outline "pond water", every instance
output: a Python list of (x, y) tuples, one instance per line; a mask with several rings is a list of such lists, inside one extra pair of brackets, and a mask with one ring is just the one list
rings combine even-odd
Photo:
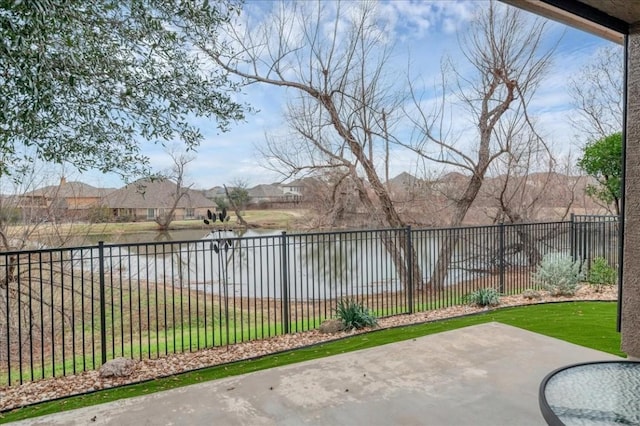
[[(377, 231), (343, 232), (316, 234), (283, 234), (278, 230), (249, 230), (240, 237), (230, 231), (213, 233), (185, 232), (171, 233), (171, 239), (149, 240), (147, 233), (131, 235), (127, 244), (120, 240), (116, 245), (105, 239), (104, 256), (104, 269), (117, 280), (142, 282), (242, 297), (284, 297), (295, 300), (320, 300), (333, 297), (337, 294), (351, 294), (392, 293), (404, 290), (395, 262), (386, 245), (385, 238), (397, 238), (400, 233)], [(454, 252), (447, 280), (449, 284), (480, 277), (488, 267), (487, 261), (493, 252), (491, 241), (486, 241), (489, 246), (481, 247), (466, 245), (457, 248)], [(427, 281), (431, 275), (441, 243), (440, 239), (426, 233), (417, 233), (411, 238), (423, 280)], [(99, 249), (93, 248), (72, 254), (73, 258), (95, 262)], [(511, 259), (517, 264), (524, 259)]]
[[(147, 232), (131, 234), (97, 236), (95, 241), (105, 241), (105, 270), (120, 283), (130, 280), (172, 287), (189, 288), (206, 292), (245, 297), (282, 297), (283, 293), (290, 299), (322, 299), (334, 297), (336, 293), (345, 294), (392, 293), (405, 290), (390, 245), (406, 244), (397, 239), (406, 231), (374, 230), (304, 234), (288, 232), (285, 236), (281, 230), (249, 230), (241, 234), (229, 231), (210, 231), (206, 229), (171, 231), (167, 233)], [(470, 229), (457, 230), (460, 240), (453, 251), (445, 285), (472, 280), (485, 276), (497, 265), (498, 234), (492, 228), (482, 234)], [(411, 232), (411, 245), (424, 283), (431, 278), (439, 251), (448, 234), (437, 230), (418, 231)], [(559, 233), (539, 242), (538, 249), (543, 253), (566, 243), (567, 238)], [(530, 262), (521, 250), (504, 253), (504, 265), (525, 266)], [(96, 269), (97, 247), (84, 250), (71, 250), (73, 259), (86, 259), (92, 263), (89, 267)], [(511, 236), (517, 243), (519, 237), (514, 231)]]
[[(178, 230), (171, 230), (163, 232), (153, 231), (147, 231), (131, 233), (118, 233), (90, 235), (70, 241), (66, 246), (71, 247), (76, 246), (97, 244), (102, 241), (107, 244), (120, 244), (177, 241), (189, 241), (202, 239), (209, 235), (210, 231), (206, 229), (182, 229)], [(245, 236), (251, 236), (272, 235), (281, 234), (282, 230), (258, 229), (252, 229), (248, 230), (236, 231), (233, 234), (238, 237)]]

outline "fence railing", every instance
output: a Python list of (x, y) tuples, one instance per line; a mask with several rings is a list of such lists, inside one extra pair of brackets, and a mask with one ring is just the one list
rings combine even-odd
[[(144, 359), (318, 328), (322, 321), (333, 316), (337, 302), (347, 298), (361, 302), (379, 317), (430, 310), (460, 304), (464, 295), (479, 288), (492, 287), (510, 295), (532, 287), (531, 274), (546, 252), (565, 252), (584, 261), (587, 268), (594, 256), (604, 256), (612, 266), (617, 266), (617, 220), (576, 218), (569, 222), (517, 224), (439, 229), (392, 229), (315, 233), (280, 234), (256, 237), (234, 238), (223, 232), (213, 233), (202, 240), (131, 244), (117, 244), (0, 253), (0, 387), (95, 369), (110, 359), (121, 356)], [(451, 249), (446, 262), (437, 258), (448, 244)], [(436, 269), (445, 267), (444, 280), (434, 281)]]

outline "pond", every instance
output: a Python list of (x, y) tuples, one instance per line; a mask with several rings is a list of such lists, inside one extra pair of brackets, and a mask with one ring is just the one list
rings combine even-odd
[[(282, 297), (285, 291), (287, 298), (297, 300), (322, 300), (340, 294), (392, 293), (405, 290), (389, 244), (399, 246), (404, 230), (361, 231), (283, 235), (281, 230), (249, 230), (240, 237), (232, 232), (177, 232), (149, 242), (148, 233), (133, 234), (129, 236), (130, 243), (119, 242), (115, 245), (105, 238), (104, 265), (106, 271), (122, 279), (241, 297)], [(468, 234), (461, 239), (453, 251), (446, 284), (450, 284), (477, 279), (487, 275), (495, 265), (497, 239), (495, 234), (480, 234), (464, 232)], [(419, 271), (425, 283), (431, 277), (443, 239), (442, 235), (424, 231), (413, 231), (411, 241)], [(509, 255), (508, 265), (524, 265), (528, 261), (521, 253)], [(72, 254), (74, 258), (97, 259), (97, 249), (87, 249), (85, 253)]]
[[(187, 229), (171, 230), (162, 232), (156, 231), (146, 231), (131, 233), (121, 233), (97, 234), (73, 238), (64, 245), (70, 247), (85, 245), (93, 245), (102, 241), (107, 244), (124, 244), (137, 243), (199, 240), (207, 236), (211, 232), (207, 229)], [(281, 234), (282, 230), (260, 229), (252, 229), (244, 231), (235, 231), (234, 235), (238, 237), (245, 236), (251, 236), (272, 235)]]

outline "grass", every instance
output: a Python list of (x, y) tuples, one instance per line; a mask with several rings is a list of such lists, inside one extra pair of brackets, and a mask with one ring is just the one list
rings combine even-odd
[(85, 395), (65, 398), (57, 401), (46, 402), (0, 414), (0, 423), (9, 422), (84, 407), (130, 397), (143, 395), (188, 385), (324, 357), (372, 347), (484, 323), (495, 321), (623, 357), (624, 355), (620, 350), (620, 335), (616, 331), (616, 322), (617, 304), (613, 302), (567, 302), (500, 309), (481, 314), (390, 329), (384, 329), (339, 340), (253, 359), (203, 369), (174, 376), (97, 392)]
[[(107, 355), (109, 359), (119, 355), (136, 359), (158, 357), (168, 353), (188, 351), (274, 336), (283, 332), (283, 324), (279, 305), (272, 304), (267, 311), (246, 298), (231, 299), (228, 308), (228, 322), (224, 313), (224, 302), (219, 295), (199, 293), (188, 289), (148, 285), (143, 282), (130, 282), (106, 288), (106, 319)], [(8, 383), (15, 384), (24, 381), (63, 375), (67, 372), (83, 371), (86, 363), (88, 369), (94, 369), (96, 362), (100, 365), (100, 313), (99, 305), (90, 310), (92, 300), (87, 297), (89, 290), (84, 291), (85, 298), (77, 296), (72, 304), (72, 292), (56, 288), (55, 300), (66, 299), (65, 313), (75, 313), (73, 322), (62, 321), (58, 313), (53, 324), (48, 318), (48, 312), (45, 308), (44, 335), (48, 337), (51, 327), (55, 326), (55, 338), (46, 342), (44, 361), (40, 356), (40, 347), (32, 347), (33, 359), (30, 363), (30, 346), (23, 346), (22, 363), (18, 353), (12, 353), (12, 367), (10, 371), (0, 370), (0, 386)], [(292, 307), (289, 326), (292, 333), (317, 328), (325, 318), (335, 313), (330, 302), (328, 306), (299, 304)], [(391, 307), (371, 311), (378, 317), (394, 315), (406, 312), (406, 306), (393, 303)], [(49, 351), (55, 351), (55, 365)], [(62, 338), (63, 326), (65, 335), (64, 342)], [(93, 341), (97, 342), (94, 350)], [(82, 341), (83, 336), (88, 344)]]
[[(150, 221), (106, 223), (95, 223), (91, 224), (77, 223), (51, 224), (47, 223), (39, 225), (35, 232), (35, 236), (55, 235), (60, 234), (92, 235), (137, 233), (151, 231), (158, 231), (158, 224), (150, 219)], [(242, 217), (249, 223), (263, 228), (282, 229), (288, 229), (295, 224), (299, 216), (303, 214), (305, 210), (298, 210), (294, 212), (282, 210), (246, 210)], [(191, 229), (209, 229), (199, 218), (189, 220), (174, 220), (170, 226), (170, 230)], [(9, 227), (13, 232), (21, 232), (25, 229), (24, 225), (14, 225)], [(235, 223), (236, 219), (234, 214), (230, 212), (230, 223)]]
[[(125, 328), (125, 340), (118, 339), (118, 334), (114, 342), (112, 335), (111, 319), (108, 319), (107, 342), (107, 358), (111, 359), (118, 356), (123, 356), (138, 359), (157, 358), (167, 354), (178, 353), (237, 343), (248, 340), (253, 340), (282, 334), (281, 323), (266, 322), (262, 327), (254, 327), (246, 321), (240, 323), (240, 314), (235, 318), (234, 312), (230, 312), (228, 326), (223, 318), (221, 323), (204, 327), (204, 319), (200, 318), (198, 324), (193, 316), (190, 322), (166, 328), (162, 327), (159, 332), (146, 329), (140, 334), (135, 334), (134, 339), (130, 340), (128, 335), (129, 329)], [(88, 369), (100, 367), (100, 348), (97, 346), (95, 355), (89, 346), (85, 355), (79, 353), (73, 354), (68, 346), (58, 341), (56, 355), (57, 361), (54, 367), (49, 363), (38, 363), (37, 352), (32, 375), (28, 365), (23, 365), (22, 372), (17, 366), (10, 371), (11, 383), (17, 383), (22, 375), (23, 381), (30, 381), (34, 378), (60, 376), (73, 371), (82, 372), (86, 363)], [(299, 321), (291, 324), (292, 329), (309, 329), (311, 325)], [(0, 373), (0, 384), (7, 384), (9, 376), (6, 371)], [(99, 340), (99, 333), (87, 337)], [(66, 360), (62, 363), (62, 353), (64, 349)], [(94, 322), (99, 324), (99, 319)], [(78, 349), (82, 346), (78, 343)]]
[[(218, 295), (205, 295), (177, 287), (164, 287), (137, 282), (112, 286), (106, 293), (107, 306), (106, 327), (108, 360), (119, 355), (136, 359), (157, 358), (169, 353), (189, 351), (275, 336), (283, 332), (283, 325), (278, 306), (271, 306), (271, 314), (267, 316), (262, 306), (254, 307), (250, 300), (237, 300), (229, 305), (229, 319), (228, 323), (223, 313), (223, 302)], [(56, 321), (56, 344), (47, 343), (45, 350), (55, 347), (55, 365), (50, 354), (45, 356), (44, 362), (39, 356), (39, 348), (34, 349), (34, 360), (30, 366), (28, 348), (23, 347), (23, 364), (16, 363), (19, 354), (14, 353), (11, 371), (0, 370), (0, 385), (18, 382), (64, 375), (68, 372), (80, 372), (100, 365), (100, 321), (99, 310), (88, 312), (81, 310), (81, 298), (75, 297), (75, 323), (65, 328), (66, 338), (63, 344), (60, 326), (65, 322)], [(293, 308), (291, 314), (290, 331), (295, 333), (317, 328), (326, 317), (336, 316), (335, 305), (330, 303), (327, 307), (302, 305)], [(408, 313), (405, 294), (388, 294), (365, 299), (363, 303), (373, 317), (378, 318)], [(464, 303), (463, 292), (469, 288), (452, 288), (445, 294), (430, 295), (414, 307), (414, 312), (422, 312)], [(95, 350), (89, 343), (82, 352), (82, 335), (89, 342), (98, 342)], [(66, 292), (55, 297), (71, 300), (71, 294)], [(75, 335), (76, 348), (70, 345)], [(91, 300), (85, 300), (85, 307), (90, 305)], [(111, 303), (118, 305), (111, 310)]]
[[(300, 219), (300, 216), (307, 212), (304, 210), (296, 210), (294, 214), (290, 211), (278, 210), (248, 210), (244, 212), (243, 217), (248, 223), (258, 225), (263, 228), (280, 229), (290, 229), (296, 225)], [(231, 221), (235, 220), (235, 217), (231, 219)]]

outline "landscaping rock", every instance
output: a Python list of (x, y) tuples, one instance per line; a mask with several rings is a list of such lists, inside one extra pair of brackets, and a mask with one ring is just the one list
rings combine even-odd
[(109, 377), (126, 377), (130, 376), (133, 372), (136, 365), (136, 362), (128, 358), (120, 357), (109, 361), (104, 364), (100, 367), (99, 372), (100, 377), (104, 378)]
[(526, 289), (528, 290), (523, 291), (522, 296), (525, 298), (530, 300), (535, 299), (540, 299), (542, 298), (542, 294), (540, 292), (530, 289)]
[(337, 319), (327, 319), (320, 325), (319, 330), (322, 333), (334, 333), (346, 330), (345, 329), (344, 325), (341, 320)]

